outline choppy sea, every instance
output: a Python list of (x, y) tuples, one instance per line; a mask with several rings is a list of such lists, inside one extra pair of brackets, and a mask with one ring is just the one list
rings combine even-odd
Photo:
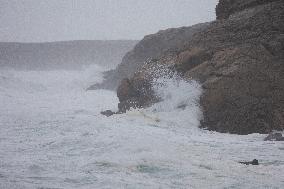
[[(284, 188), (284, 142), (263, 141), (265, 135), (253, 134), (244, 136), (219, 133), (198, 129), (199, 122), (202, 117), (202, 111), (197, 101), (202, 93), (200, 85), (196, 82), (186, 82), (181, 80), (167, 79), (162, 79), (155, 89), (159, 95), (163, 97), (163, 101), (147, 109), (132, 110), (124, 114), (105, 117), (99, 113), (105, 109), (117, 110), (118, 100), (114, 91), (101, 90), (89, 91), (84, 90), (91, 84), (102, 81), (102, 74), (103, 68), (94, 66), (78, 70), (27, 71), (0, 70), (0, 189), (57, 189), (132, 188), (179, 188), (183, 189), (220, 188)], [(257, 166), (239, 164), (238, 161), (249, 161), (257, 158), (261, 164)]]

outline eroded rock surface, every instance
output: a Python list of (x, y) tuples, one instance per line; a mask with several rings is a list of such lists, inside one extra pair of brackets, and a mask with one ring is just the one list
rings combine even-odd
[(158, 33), (145, 36), (136, 46), (123, 57), (122, 61), (115, 70), (112, 70), (105, 73), (105, 80), (100, 84), (93, 85), (88, 89), (101, 89), (99, 88), (107, 89), (116, 90), (118, 86), (123, 78), (132, 77), (134, 73), (140, 69), (146, 61), (153, 59), (159, 59), (164, 55), (171, 52), (176, 52), (181, 51), (178, 49), (182, 49), (193, 36), (194, 34), (199, 32), (203, 30), (207, 27), (209, 23), (202, 23), (190, 27), (172, 28), (164, 30), (159, 31)]
[[(201, 82), (203, 86), (204, 92), (200, 100), (204, 116), (200, 127), (221, 132), (225, 132), (241, 134), (258, 133), (268, 133), (274, 130), (284, 130), (284, 124), (284, 14), (284, 1), (259, 0), (243, 1), (245, 0), (225, 1), (221, 0), (216, 9), (218, 20), (206, 24), (206, 27), (193, 34), (190, 38), (185, 38), (181, 46), (176, 44), (169, 48), (173, 50), (164, 51), (155, 61), (151, 61), (147, 64), (157, 64), (168, 65), (182, 75), (184, 79), (195, 79)], [(141, 73), (138, 78), (146, 83), (142, 84), (147, 86), (144, 91), (134, 90), (135, 95), (151, 94), (151, 82), (146, 79), (147, 67), (139, 71)], [(119, 98), (128, 97), (121, 102), (131, 101), (132, 104), (138, 103), (139, 107), (143, 107), (145, 102), (135, 99), (131, 93), (124, 94), (118, 91)], [(172, 36), (171, 33), (186, 32), (187, 28), (168, 30), (168, 33), (164, 33), (163, 39), (167, 42), (167, 36)], [(127, 80), (134, 89), (137, 75)], [(155, 43), (155, 39), (162, 34), (159, 33), (152, 36), (149, 40)], [(147, 106), (150, 100), (147, 100), (145, 104)], [(167, 43), (158, 42), (166, 46)], [(124, 64), (126, 70), (128, 64)], [(140, 54), (138, 49), (136, 55)], [(230, 8), (221, 8), (226, 6)], [(144, 44), (145, 41), (138, 45)]]
[(237, 12), (239, 12), (246, 9), (260, 5), (268, 3), (269, 2), (278, 1), (280, 0), (220, 0), (219, 3), (216, 8), (216, 13), (217, 19), (225, 19), (229, 17), (231, 15)]
[(119, 99), (120, 103), (118, 105), (119, 112), (124, 112), (130, 109), (131, 108), (141, 108), (149, 106), (154, 103), (159, 101), (158, 97), (155, 94), (152, 88), (151, 83), (151, 79), (150, 77), (146, 77), (143, 72), (138, 72), (130, 79), (123, 79), (120, 84), (117, 90), (117, 95)]

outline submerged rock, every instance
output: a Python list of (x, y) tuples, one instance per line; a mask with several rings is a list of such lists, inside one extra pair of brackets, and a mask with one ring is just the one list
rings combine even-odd
[(263, 140), (266, 141), (284, 141), (284, 138), (281, 133), (271, 133)]
[(247, 165), (259, 165), (259, 163), (257, 159), (255, 159), (251, 161), (243, 161), (239, 162), (239, 163)]
[(107, 117), (111, 116), (115, 114), (117, 114), (117, 113), (110, 110), (105, 110), (107, 111), (102, 111), (101, 114), (107, 116)]

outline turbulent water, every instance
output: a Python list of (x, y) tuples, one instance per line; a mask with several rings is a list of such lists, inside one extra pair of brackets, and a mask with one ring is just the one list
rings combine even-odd
[[(116, 110), (118, 100), (114, 92), (104, 90), (84, 91), (93, 81), (100, 82), (102, 78), (101, 72), (103, 68), (94, 67), (75, 71), (0, 71), (0, 188), (6, 189), (24, 189), (37, 188), (41, 189), (70, 188), (196, 188), (284, 188), (284, 142), (263, 142), (264, 135), (255, 134), (244, 136), (222, 134), (198, 129), (199, 120), (203, 117), (198, 104), (198, 99), (202, 92), (198, 83), (166, 79), (161, 81), (163, 85), (157, 85), (156, 89), (164, 101), (145, 110), (133, 110), (121, 115), (115, 115), (111, 117), (105, 117), (99, 112), (108, 109)], [(249, 161), (255, 158), (259, 160), (260, 165), (256, 166), (239, 164), (238, 161)]]

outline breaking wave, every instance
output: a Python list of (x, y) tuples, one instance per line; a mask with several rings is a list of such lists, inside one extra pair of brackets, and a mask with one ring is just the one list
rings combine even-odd
[[(101, 81), (103, 68), (96, 66), (80, 70), (58, 71), (0, 71), (0, 188), (22, 189), (35, 188), (159, 188), (262, 188), (269, 186), (276, 188), (283, 188), (283, 182), (279, 176), (284, 174), (284, 164), (281, 160), (284, 156), (283, 144), (263, 141), (264, 136), (257, 134), (245, 136), (238, 136), (205, 131), (198, 128), (199, 121), (202, 117), (202, 112), (199, 105), (199, 100), (202, 90), (199, 83), (192, 80), (186, 81), (176, 77), (158, 77), (154, 82), (154, 90), (164, 100), (146, 109), (131, 110), (125, 114), (121, 114), (105, 117), (99, 113), (105, 109), (117, 110), (118, 101), (115, 92), (106, 90), (86, 91), (86, 87), (90, 84)], [(239, 165), (238, 160), (249, 160), (258, 158), (262, 165), (256, 168)]]

